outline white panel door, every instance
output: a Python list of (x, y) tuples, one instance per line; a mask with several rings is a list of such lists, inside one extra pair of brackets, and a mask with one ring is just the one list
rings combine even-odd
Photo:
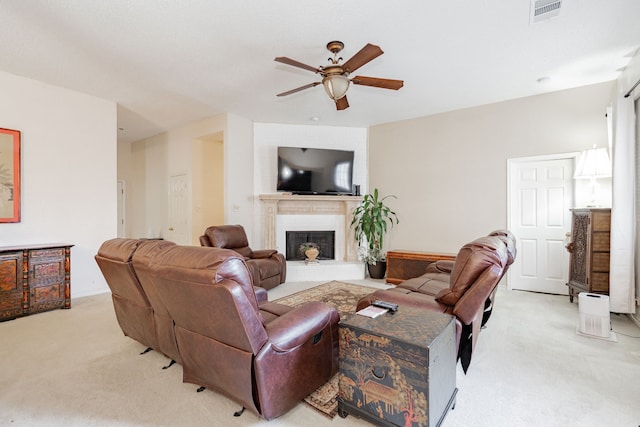
[(191, 237), (189, 231), (189, 203), (188, 182), (187, 175), (179, 175), (171, 176), (169, 182), (169, 240), (177, 244), (186, 245), (191, 244)]
[(565, 238), (571, 227), (571, 216), (570, 209), (573, 205), (573, 158), (547, 160), (513, 161), (509, 162), (509, 181), (510, 229), (516, 235), (518, 251), (516, 261), (509, 269), (508, 278), (509, 288), (565, 295), (569, 292), (566, 285), (568, 278), (569, 254), (565, 248)]

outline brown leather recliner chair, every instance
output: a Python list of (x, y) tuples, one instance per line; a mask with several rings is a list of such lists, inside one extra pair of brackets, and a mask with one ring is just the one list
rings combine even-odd
[(267, 419), (275, 418), (294, 407), (306, 396), (329, 379), (338, 370), (338, 328), (339, 314), (334, 308), (319, 302), (313, 302), (294, 308), (272, 303), (258, 304), (251, 282), (250, 272), (244, 260), (235, 252), (229, 250), (182, 246), (174, 246), (155, 256), (151, 261), (151, 269), (158, 292), (175, 322), (176, 337), (182, 358), (184, 381), (212, 388), (239, 402), (245, 407)]
[(146, 295), (154, 310), (154, 322), (156, 330), (158, 345), (155, 349), (161, 352), (176, 362), (181, 363), (181, 359), (175, 336), (174, 326), (174, 322), (166, 308), (157, 291), (151, 274), (149, 261), (157, 254), (169, 247), (176, 246), (173, 242), (161, 240), (141, 240), (137, 250), (133, 253), (132, 262), (135, 272)]
[[(435, 279), (439, 281), (443, 284), (450, 284), (450, 276), (454, 265), (454, 261), (444, 260), (434, 262), (428, 266), (424, 275), (415, 280), (427, 279)], [(502, 274), (501, 280), (506, 274), (510, 266), (515, 260), (517, 252), (515, 235), (509, 230), (501, 229), (490, 232), (487, 236), (495, 236), (499, 238), (504, 242), (507, 252), (507, 264)], [(486, 301), (481, 326), (485, 326), (492, 312), (497, 286)], [(437, 295), (437, 290), (433, 295)]]
[(117, 320), (124, 334), (150, 348), (155, 349), (159, 348), (156, 331), (154, 324), (154, 315), (153, 308), (144, 291), (132, 266), (132, 257), (141, 241), (137, 240), (117, 238), (104, 242), (99, 249), (95, 259), (112, 293), (112, 299)]
[(408, 306), (450, 314), (456, 316), (458, 355), (465, 373), (468, 368), (481, 326), (485, 304), (500, 280), (507, 265), (508, 256), (506, 246), (501, 238), (494, 236), (487, 236), (475, 240), (463, 246), (458, 253), (454, 262), (449, 282), (423, 276), (400, 283), (396, 288), (380, 290), (362, 298), (357, 305), (358, 310), (369, 305), (375, 300), (382, 300)]
[(269, 289), (285, 282), (286, 278), (286, 260), (283, 254), (279, 253), (274, 249), (257, 250), (255, 251), (250, 248), (245, 230), (241, 225), (222, 225), (220, 226), (211, 226), (206, 229), (203, 235), (199, 238), (201, 246), (208, 247), (214, 247), (233, 250), (241, 255), (245, 260), (251, 272), (254, 285)]

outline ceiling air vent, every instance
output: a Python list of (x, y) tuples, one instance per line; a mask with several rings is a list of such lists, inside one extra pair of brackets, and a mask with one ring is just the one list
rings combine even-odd
[(530, 23), (534, 23), (542, 21), (558, 15), (561, 7), (562, 0), (531, 0)]

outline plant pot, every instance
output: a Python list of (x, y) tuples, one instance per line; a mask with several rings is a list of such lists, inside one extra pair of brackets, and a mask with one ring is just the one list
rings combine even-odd
[(381, 279), (385, 277), (386, 271), (386, 261), (377, 261), (375, 265), (371, 264), (367, 264), (369, 275), (371, 279)]
[(317, 262), (317, 258), (319, 254), (319, 249), (315, 247), (311, 247), (313, 248), (310, 248), (305, 251), (306, 261), (309, 262)]
[(317, 249), (319, 254), (319, 247), (317, 243), (313, 242), (306, 242), (299, 245), (299, 251), (302, 257), (309, 257), (306, 253), (308, 250), (313, 248)]

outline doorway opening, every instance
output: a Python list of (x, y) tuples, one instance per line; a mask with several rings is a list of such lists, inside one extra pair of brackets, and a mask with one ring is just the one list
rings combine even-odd
[(225, 224), (224, 169), (224, 132), (217, 132), (194, 139), (192, 143), (192, 201), (193, 205), (192, 214), (192, 236), (194, 245), (199, 245), (198, 238), (208, 226)]

